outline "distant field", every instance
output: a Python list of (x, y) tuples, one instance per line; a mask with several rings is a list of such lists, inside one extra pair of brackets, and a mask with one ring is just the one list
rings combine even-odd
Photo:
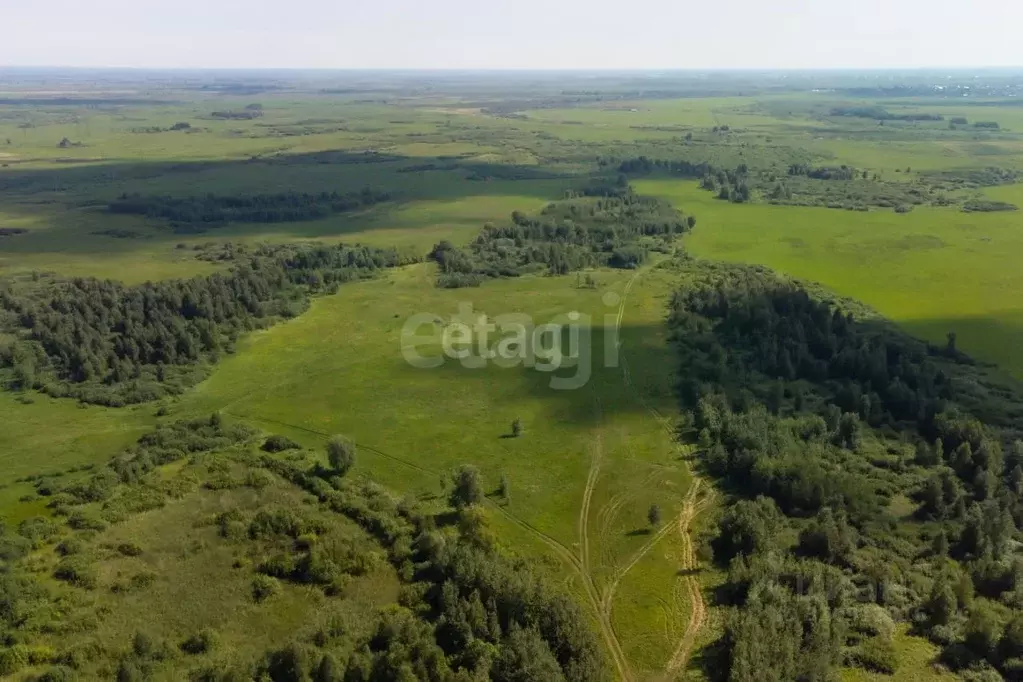
[[(719, 201), (690, 181), (646, 180), (636, 184), (640, 191), (669, 199), (697, 215), (698, 226), (685, 243), (696, 256), (739, 262), (761, 263), (791, 275), (821, 283), (843, 295), (863, 301), (922, 338), (943, 344), (948, 331), (957, 333), (960, 348), (983, 360), (994, 362), (1023, 379), (1023, 359), (1018, 352), (1023, 345), (1023, 273), (1017, 265), (1023, 254), (1023, 212), (969, 214), (947, 209), (919, 208), (903, 216), (887, 210), (863, 213), (817, 208), (731, 204)], [(989, 196), (1006, 200), (1023, 198), (1023, 186), (988, 189)]]

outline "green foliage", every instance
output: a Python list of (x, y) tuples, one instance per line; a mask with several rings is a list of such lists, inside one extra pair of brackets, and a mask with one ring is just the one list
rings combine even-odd
[(280, 452), (301, 449), (301, 445), (290, 439), (285, 436), (279, 435), (271, 435), (263, 442), (262, 449), (267, 452)]
[(77, 555), (68, 557), (60, 561), (54, 571), (54, 577), (78, 587), (91, 590), (97, 586), (97, 574), (94, 566), (85, 557)]
[(335, 435), (328, 440), (326, 448), (327, 452), (328, 462), (332, 469), (339, 475), (343, 476), (348, 473), (355, 463), (356, 453), (356, 447), (353, 441), (341, 435)]
[(489, 678), (495, 682), (562, 682), (565, 678), (557, 660), (546, 643), (537, 631), (530, 629), (524, 630), (516, 627), (509, 632), (502, 644), (500, 657), (494, 661)]
[(472, 505), (480, 504), (484, 498), (484, 489), (480, 473), (476, 467), (469, 465), (464, 465), (451, 474), (452, 488), (450, 494), (450, 504), (458, 510)]
[(181, 643), (180, 648), (183, 652), (192, 655), (197, 655), (209, 653), (215, 649), (219, 640), (217, 633), (213, 630), (208, 628), (204, 628)]
[(280, 584), (276, 579), (268, 575), (258, 574), (253, 578), (252, 585), (252, 597), (257, 602), (263, 602), (277, 595), (280, 591)]
[(488, 224), (466, 249), (458, 249), (450, 241), (440, 241), (428, 255), (440, 268), (439, 285), (444, 287), (473, 286), (488, 278), (513, 277), (544, 268), (551, 274), (561, 275), (584, 268), (604, 265), (619, 268), (634, 268), (643, 263), (650, 248), (667, 251), (674, 239), (689, 230), (689, 224), (680, 213), (663, 202), (634, 194), (625, 187), (608, 190), (607, 196), (573, 198), (549, 204), (534, 218), (516, 211), (511, 217), (511, 224), (502, 226)]

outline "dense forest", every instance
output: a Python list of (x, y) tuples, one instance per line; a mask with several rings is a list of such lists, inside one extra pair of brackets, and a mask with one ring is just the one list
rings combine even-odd
[[(399, 499), (355, 473), (357, 446), (340, 436), (328, 440), (326, 462), (282, 436), (263, 437), (244, 425), (227, 423), (216, 413), (211, 418), (168, 422), (106, 465), (69, 481), (39, 476), (35, 486), (54, 518), (33, 517), (13, 529), (0, 528), (0, 551), (6, 568), (0, 575), (0, 676), (51, 665), (41, 679), (64, 680), (79, 675), (141, 681), (173, 670), (174, 678), (220, 682), (251, 680), (294, 682), (317, 680), (468, 682), (472, 680), (594, 682), (609, 679), (597, 638), (573, 600), (524, 562), (499, 555), (482, 513), (483, 481), (471, 466), (451, 473), (447, 509), (427, 509), (411, 498)], [(168, 642), (147, 632), (142, 623), (124, 647), (84, 645), (108, 615), (85, 596), (109, 586), (104, 567), (111, 557), (98, 538), (106, 529), (182, 499), (194, 501), (236, 489), (264, 501), (253, 508), (233, 507), (195, 522), (197, 529), (213, 528), (215, 543), (229, 545), (240, 559), (222, 569), (252, 583), (251, 601), (274, 600), (285, 585), (312, 586), (343, 609), (351, 581), (388, 564), (401, 585), (399, 602), (380, 608), (369, 622), (347, 625), (337, 620), (319, 628), (314, 613), (291, 641), (278, 642), (255, 659), (226, 651), (217, 631), (207, 627), (180, 642)], [(153, 580), (175, 580), (175, 576), (149, 573), (113, 582), (111, 609), (122, 599), (149, 599)], [(46, 550), (60, 557), (53, 570), (56, 585), (37, 579), (31, 555)], [(121, 544), (114, 555), (138, 556), (147, 552), (147, 545)], [(182, 462), (182, 474), (169, 476), (157, 466)], [(343, 529), (342, 518), (362, 529), (362, 540)], [(198, 657), (220, 647), (219, 658)], [(304, 502), (283, 506), (282, 498)]]
[(838, 667), (850, 665), (890, 674), (897, 661), (891, 638), (899, 621), (943, 647), (942, 661), (971, 680), (1023, 679), (1023, 560), (1016, 551), (1023, 517), (1023, 444), (1012, 426), (1019, 416), (1020, 396), (1006, 395), (997, 410), (967, 389), (978, 381), (951, 334), (947, 346), (934, 348), (812, 295), (801, 287), (757, 268), (691, 264), (685, 267), (686, 284), (673, 298), (670, 323), (682, 363), (680, 393), (684, 409), (683, 427), (698, 442), (700, 465), (734, 498), (721, 517), (719, 527), (705, 538), (703, 551), (727, 570), (727, 580), (716, 597), (731, 608), (725, 635), (718, 644), (721, 678), (736, 681), (826, 680)]
[(228, 196), (209, 194), (200, 196), (180, 197), (152, 195), (124, 194), (108, 205), (108, 211), (117, 214), (141, 215), (151, 218), (171, 221), (175, 231), (184, 233), (198, 232), (236, 222), (259, 223), (275, 223), (314, 220), (338, 213), (354, 210), (390, 200), (391, 196), (386, 192), (366, 188), (358, 192), (341, 193), (335, 192), (308, 193), (290, 192), (271, 194)]
[(262, 246), (250, 253), (240, 249), (232, 252), (234, 264), (229, 271), (188, 279), (129, 286), (113, 281), (81, 278), (64, 281), (8, 282), (0, 286), (0, 327), (15, 338), (0, 346), (0, 367), (8, 368), (7, 385), (20, 390), (37, 389), (55, 397), (73, 397), (85, 402), (115, 406), (144, 402), (180, 392), (205, 376), (205, 367), (232, 350), (240, 334), (297, 315), (306, 308), (310, 294), (335, 291), (341, 283), (373, 276), (378, 270), (414, 262), (419, 258), (395, 250), (343, 245), (333, 246)]
[(477, 285), (488, 278), (513, 277), (532, 272), (544, 272), (560, 275), (588, 267), (608, 266), (619, 268), (634, 268), (643, 263), (651, 251), (671, 252), (673, 239), (695, 226), (695, 217), (684, 216), (667, 202), (634, 194), (623, 176), (616, 183), (597, 183), (576, 192), (569, 198), (549, 204), (535, 217), (514, 211), (509, 224), (497, 226), (488, 223), (468, 247), (459, 249), (446, 241), (438, 243), (428, 256), (440, 266), (439, 286), (452, 288)]

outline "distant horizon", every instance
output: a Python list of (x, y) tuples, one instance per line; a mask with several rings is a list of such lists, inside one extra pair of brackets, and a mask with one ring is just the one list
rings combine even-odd
[(716, 74), (725, 73), (748, 74), (783, 73), (839, 73), (848, 72), (871, 73), (929, 72), (946, 73), (989, 71), (1023, 71), (1023, 62), (1017, 64), (965, 66), (861, 66), (795, 67), (652, 67), (590, 68), (500, 67), (341, 67), (319, 66), (134, 66), (111, 65), (33, 64), (0, 64), (0, 71), (125, 71), (148, 72), (246, 72), (250, 73), (279, 72), (350, 73), (457, 73), (480, 74), (493, 73), (554, 74), (591, 74), (602, 75), (650, 73), (655, 74)]
[(418, 70), (529, 71), (766, 70), (969, 69), (1023, 66), (1023, 45), (1017, 30), (1023, 23), (1023, 3), (1000, 0), (975, 0), (967, 6), (956, 0), (862, 0), (856, 4), (831, 0), (734, 0), (725, 8), (705, 3), (680, 3), (667, 0), (632, 0), (626, 6), (612, 0), (443, 0), (427, 3), (417, 0), (292, 0), (285, 5), (269, 0), (179, 0), (173, 4), (146, 0), (51, 0), (45, 3), (8, 3), (3, 16), (8, 29), (0, 46), (0, 64), (29, 67), (50, 65), (88, 68), (177, 69)]

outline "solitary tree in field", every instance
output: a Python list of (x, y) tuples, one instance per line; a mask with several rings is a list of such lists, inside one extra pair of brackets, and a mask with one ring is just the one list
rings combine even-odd
[(480, 503), (484, 497), (483, 484), (478, 469), (470, 465), (464, 465), (452, 474), (452, 482), (453, 486), (450, 495), (450, 502), (453, 507), (460, 509)]
[(523, 432), (523, 426), (522, 422), (520, 418), (516, 418), (512, 423), (511, 427), (513, 437), (520, 437)]
[(647, 517), (650, 525), (653, 527), (659, 526), (661, 522), (661, 510), (658, 504), (654, 504), (649, 508)]
[(696, 224), (696, 219), (695, 217), (691, 215), (687, 217), (687, 224), (689, 228), (690, 229), (694, 228)]
[(339, 435), (335, 435), (328, 440), (326, 448), (330, 466), (340, 475), (344, 475), (355, 465), (356, 448), (355, 443), (346, 437)]
[(947, 351), (949, 355), (956, 355), (957, 351), (957, 336), (955, 332), (949, 332), (947, 335)]

